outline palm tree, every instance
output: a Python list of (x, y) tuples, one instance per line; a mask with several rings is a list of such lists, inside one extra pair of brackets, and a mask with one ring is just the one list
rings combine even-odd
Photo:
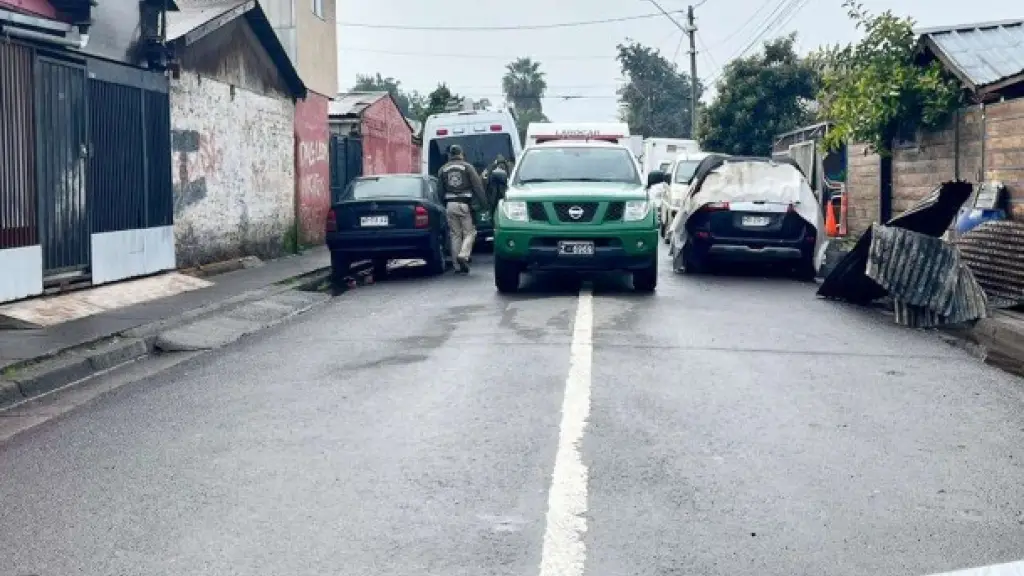
[(507, 99), (515, 109), (521, 112), (528, 110), (541, 111), (542, 107), (541, 100), (545, 93), (547, 88), (544, 72), (540, 71), (540, 63), (535, 61), (528, 57), (522, 57), (506, 65), (506, 71), (502, 81), (503, 91)]

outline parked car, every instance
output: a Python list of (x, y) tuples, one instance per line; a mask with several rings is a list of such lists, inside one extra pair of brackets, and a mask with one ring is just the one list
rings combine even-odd
[[(654, 292), (657, 281), (658, 243), (656, 219), (636, 160), (628, 146), (595, 141), (561, 141), (528, 146), (514, 169), (505, 198), (499, 204), (495, 225), (494, 260), (495, 282), (498, 291), (505, 293), (518, 290), (522, 273), (536, 270), (589, 271), (624, 271), (632, 274), (634, 289), (644, 292)], [(664, 180), (663, 173), (651, 173), (652, 181)]]
[(702, 273), (711, 261), (773, 261), (792, 266), (800, 277), (813, 280), (820, 265), (825, 237), (822, 212), (817, 198), (797, 164), (793, 160), (752, 157), (734, 157), (714, 153), (701, 161), (671, 227), (670, 251), (675, 272)]
[(394, 259), (424, 259), (429, 272), (436, 275), (444, 273), (449, 249), (449, 234), (445, 210), (435, 177), (416, 174), (394, 174), (355, 178), (333, 202), (326, 219), (326, 242), (331, 254), (332, 276), (336, 281), (345, 277), (353, 263), (368, 260), (373, 262), (375, 277), (386, 276), (388, 261)]
[(691, 150), (680, 153), (675, 157), (667, 171), (671, 176), (666, 183), (663, 201), (659, 205), (659, 230), (662, 238), (667, 245), (670, 240), (670, 226), (674, 219), (682, 202), (689, 190), (690, 184), (701, 161), (710, 154), (704, 152)]

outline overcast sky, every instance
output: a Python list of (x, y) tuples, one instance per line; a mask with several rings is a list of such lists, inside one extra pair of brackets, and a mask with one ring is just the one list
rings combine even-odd
[[(339, 81), (342, 92), (351, 87), (357, 74), (380, 73), (400, 80), (404, 88), (428, 92), (441, 80), (462, 95), (490, 98), (496, 104), (503, 101), (500, 84), (505, 64), (517, 57), (528, 56), (540, 61), (547, 76), (549, 98), (544, 101), (544, 112), (555, 121), (614, 121), (617, 115), (615, 92), (622, 74), (614, 58), (616, 44), (630, 38), (655, 47), (687, 70), (689, 65), (683, 33), (664, 16), (606, 24), (549, 29), (521, 29), (510, 31), (435, 31), (370, 28), (347, 24), (435, 27), (533, 26), (628, 17), (656, 13), (657, 9), (646, 0), (338, 0)], [(822, 44), (853, 41), (858, 37), (839, 0), (706, 0), (696, 9), (698, 33), (698, 77), (713, 80), (721, 66), (746, 48), (764, 29), (767, 21), (780, 19), (763, 39), (797, 31), (800, 51), (805, 53)], [(1007, 0), (863, 0), (864, 6), (874, 12), (890, 9), (898, 14), (912, 16), (921, 28), (1024, 17), (1024, 10)], [(668, 11), (685, 10), (688, 0), (658, 0)], [(582, 96), (569, 102), (558, 96)], [(799, 7), (786, 14), (790, 3)]]

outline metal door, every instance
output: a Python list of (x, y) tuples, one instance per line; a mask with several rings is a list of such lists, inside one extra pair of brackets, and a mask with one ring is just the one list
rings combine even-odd
[(44, 281), (51, 285), (86, 279), (89, 275), (91, 228), (86, 191), (88, 116), (86, 93), (86, 75), (84, 67), (39, 56), (36, 61), (36, 87), (35, 91), (37, 135), (36, 149), (38, 191), (39, 233), (43, 254)]
[(336, 135), (332, 135), (329, 143), (330, 177), (331, 198), (333, 203), (337, 201), (341, 193), (350, 182), (363, 174), (362, 149), (361, 139)]

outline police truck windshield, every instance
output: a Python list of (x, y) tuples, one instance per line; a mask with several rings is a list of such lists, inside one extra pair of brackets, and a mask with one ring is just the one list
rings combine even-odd
[(524, 184), (544, 182), (620, 182), (640, 185), (640, 180), (630, 152), (621, 148), (599, 148), (544, 145), (530, 150), (523, 155), (516, 177), (516, 184)]
[(428, 175), (436, 175), (440, 169), (448, 160), (447, 151), (453, 144), (462, 147), (466, 160), (470, 163), (480, 172), (484, 170), (500, 155), (507, 159), (514, 159), (515, 155), (510, 135), (503, 133), (490, 133), (438, 138), (430, 140), (429, 148)]

